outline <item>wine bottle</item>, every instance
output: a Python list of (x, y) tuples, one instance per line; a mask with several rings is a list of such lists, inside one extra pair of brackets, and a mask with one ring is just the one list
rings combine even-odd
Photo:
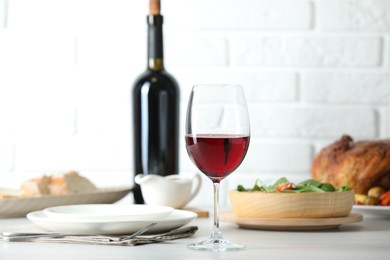
[[(139, 174), (155, 174), (163, 176), (174, 174), (178, 174), (179, 124), (179, 87), (175, 79), (165, 70), (163, 60), (163, 17), (160, 13), (160, 0), (150, 0), (150, 11), (147, 17), (148, 32), (147, 67), (146, 71), (137, 78), (132, 89), (133, 119), (133, 125), (134, 137), (133, 141), (134, 167), (134, 175)], [(134, 184), (134, 203), (143, 205), (144, 201), (139, 184)]]

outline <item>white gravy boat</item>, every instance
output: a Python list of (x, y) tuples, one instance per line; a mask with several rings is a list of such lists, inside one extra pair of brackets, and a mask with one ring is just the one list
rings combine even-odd
[(151, 174), (147, 175), (141, 174), (135, 175), (135, 182), (140, 185), (143, 197), (146, 204), (151, 205), (160, 205), (167, 206), (175, 208), (182, 208), (196, 196), (200, 189), (201, 185), (201, 179), (200, 174), (196, 174), (192, 179), (178, 175), (169, 175), (165, 177), (157, 175)]

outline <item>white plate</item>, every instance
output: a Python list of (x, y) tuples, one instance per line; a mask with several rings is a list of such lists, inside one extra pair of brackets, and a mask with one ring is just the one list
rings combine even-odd
[(355, 212), (357, 212), (368, 215), (379, 216), (385, 216), (390, 217), (390, 206), (378, 206), (360, 205), (354, 205), (352, 210)]
[(144, 227), (150, 223), (158, 223), (148, 231), (150, 233), (163, 232), (178, 228), (190, 222), (197, 216), (194, 212), (182, 210), (173, 210), (173, 212), (164, 218), (155, 220), (133, 221), (104, 221), (100, 222), (80, 221), (67, 221), (49, 217), (42, 212), (44, 211), (37, 211), (27, 214), (27, 218), (33, 223), (45, 230), (49, 231), (58, 232), (81, 233), (107, 234), (128, 234), (133, 233)]
[(0, 199), (0, 217), (25, 217), (27, 213), (34, 211), (41, 210), (45, 208), (50, 207), (61, 205), (80, 204), (105, 203), (113, 203), (121, 199), (129, 193), (132, 189), (132, 187), (114, 187), (112, 188), (101, 188), (95, 191), (87, 193), (66, 195), (54, 196), (47, 196), (28, 198), (20, 198)]
[(50, 207), (43, 210), (43, 213), (49, 217), (64, 220), (84, 221), (85, 220), (93, 222), (102, 221), (129, 221), (144, 220), (164, 218), (170, 214), (173, 210), (173, 208), (164, 206), (138, 205), (128, 204), (84, 204), (79, 205), (73, 205)]

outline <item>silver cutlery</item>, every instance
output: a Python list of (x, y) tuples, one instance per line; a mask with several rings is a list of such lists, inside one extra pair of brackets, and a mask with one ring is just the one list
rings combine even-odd
[(156, 225), (158, 223), (151, 223), (144, 228), (130, 235), (126, 236), (119, 237), (119, 241), (129, 240), (138, 236), (144, 233), (152, 227)]
[(3, 232), (0, 234), (0, 238), (7, 241), (16, 240), (30, 239), (37, 238), (58, 238), (71, 236), (76, 237), (94, 237), (105, 238), (105, 239), (121, 241), (130, 240), (136, 237), (141, 235), (157, 224), (158, 223), (151, 223), (134, 233), (130, 235), (116, 236), (108, 236), (96, 234), (69, 233), (53, 232)]

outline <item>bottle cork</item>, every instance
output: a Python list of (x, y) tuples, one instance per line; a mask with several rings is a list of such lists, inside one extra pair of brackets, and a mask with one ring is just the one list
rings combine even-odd
[(149, 14), (152, 15), (159, 15), (160, 13), (160, 8), (161, 10), (160, 4), (160, 0), (150, 0), (149, 5)]

